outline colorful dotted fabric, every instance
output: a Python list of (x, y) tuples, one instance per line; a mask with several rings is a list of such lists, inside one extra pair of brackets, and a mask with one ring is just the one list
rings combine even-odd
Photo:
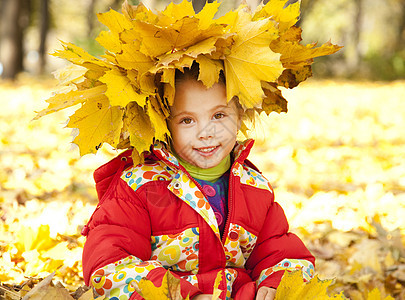
[(199, 241), (199, 228), (190, 228), (178, 234), (170, 235), (151, 236), (152, 257), (149, 259), (158, 261), (165, 268), (177, 271), (191, 272), (195, 275), (198, 271), (198, 263)]
[(94, 272), (91, 278), (91, 284), (99, 296), (105, 296), (105, 299), (116, 300), (128, 300), (135, 290), (131, 284), (133, 282), (137, 283), (151, 271), (156, 268), (163, 267), (158, 261), (143, 261), (133, 256), (128, 256), (128, 257), (106, 266)]
[(227, 289), (226, 294), (226, 300), (231, 300), (231, 296), (232, 292), (233, 284), (237, 277), (237, 271), (236, 271), (233, 269), (226, 268), (224, 271), (225, 275)]
[(260, 275), (258, 280), (257, 281), (257, 286), (259, 286), (261, 282), (275, 272), (283, 270), (292, 271), (299, 269), (300, 269), (304, 272), (302, 272), (304, 281), (308, 281), (312, 278), (313, 278), (315, 270), (314, 269), (314, 265), (309, 261), (301, 259), (285, 259), (280, 262), (274, 266), (263, 270)]
[(269, 182), (263, 175), (251, 168), (245, 165), (242, 165), (237, 162), (234, 167), (232, 171), (233, 175), (236, 176), (240, 177), (240, 182), (243, 184), (249, 185), (260, 189), (264, 189), (270, 191), (272, 194), (273, 192), (272, 188)]
[(227, 266), (232, 267), (244, 267), (245, 262), (249, 257), (255, 245), (257, 240), (257, 236), (249, 232), (239, 225), (231, 223), (229, 229), (225, 243), (223, 247), (225, 251), (226, 261)]
[(159, 162), (145, 162), (145, 164), (130, 167), (124, 171), (121, 177), (135, 192), (138, 189), (144, 184), (150, 181), (165, 180), (170, 180), (174, 173), (171, 169), (162, 162), (158, 161)]

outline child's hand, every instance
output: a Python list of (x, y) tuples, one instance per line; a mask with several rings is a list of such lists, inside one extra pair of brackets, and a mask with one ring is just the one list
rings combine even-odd
[(255, 299), (258, 300), (273, 300), (275, 297), (276, 293), (276, 289), (267, 287), (260, 287), (258, 290), (257, 294)]
[(212, 300), (212, 296), (214, 295), (211, 294), (200, 294), (192, 298), (192, 300)]

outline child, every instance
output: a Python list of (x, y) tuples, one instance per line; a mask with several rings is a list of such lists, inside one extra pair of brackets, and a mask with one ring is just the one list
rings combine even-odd
[(48, 100), (50, 106), (39, 113), (37, 117), (77, 104), (83, 104), (70, 118), (68, 127), (80, 129), (74, 141), (79, 146), (82, 154), (96, 152), (105, 141), (117, 148), (130, 148), (94, 172), (99, 204), (82, 232), (87, 238), (83, 254), (84, 281), (107, 299), (142, 299), (133, 286), (145, 277), (159, 287), (167, 270), (180, 279), (181, 296), (193, 299), (211, 299), (217, 274), (223, 275), (218, 287), (222, 292), (219, 299), (251, 300), (274, 299), (276, 289), (285, 270), (302, 269), (305, 279), (310, 279), (314, 271), (314, 258), (296, 235), (288, 232), (288, 223), (268, 181), (247, 158), (254, 140), (237, 141), (237, 131), (246, 132), (242, 117), (263, 112), (286, 111), (286, 102), (277, 86), (293, 88), (311, 75), (312, 57), (334, 53), (340, 48), (329, 43), (317, 48), (313, 45), (300, 45), (301, 31), (295, 26), (299, 13), (299, 2), (272, 0), (252, 13), (243, 6), (218, 19), (213, 19), (219, 3), (208, 3), (198, 15), (194, 13), (191, 3), (184, 0), (181, 4), (171, 4), (162, 12), (155, 14), (141, 5), (131, 7), (125, 0), (122, 14), (112, 11), (98, 16), (111, 31), (101, 33), (97, 39), (107, 50), (102, 60), (67, 42), (57, 55), (85, 68), (58, 73), (69, 87)]
[(190, 294), (190, 299), (211, 299), (215, 279), (218, 272), (223, 272), (223, 281), (220, 286), (224, 291), (221, 299), (273, 299), (284, 269), (302, 268), (308, 279), (313, 273), (314, 258), (295, 234), (288, 233), (288, 224), (282, 209), (274, 200), (273, 190), (268, 182), (247, 158), (254, 141), (237, 142), (236, 137), (241, 124), (241, 108), (236, 97), (227, 103), (225, 83), (218, 82), (208, 89), (198, 80), (198, 67), (195, 63), (190, 70), (184, 69), (184, 74), (177, 71), (174, 103), (170, 110), (169, 127), (172, 138), (171, 148), (162, 143), (156, 143), (146, 157), (144, 163), (136, 166), (132, 165), (130, 151), (125, 152), (96, 171), (95, 176), (100, 202), (88, 225), (86, 242), (83, 255), (83, 266), (86, 283), (90, 283), (100, 295), (105, 295), (111, 299), (142, 299), (134, 290), (130, 283), (146, 277), (159, 286), (167, 268), (181, 278), (181, 287), (183, 298)]

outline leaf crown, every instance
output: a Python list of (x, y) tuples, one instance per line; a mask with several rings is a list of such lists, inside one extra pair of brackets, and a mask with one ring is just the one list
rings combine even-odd
[[(58, 50), (51, 54), (75, 64), (55, 73), (63, 88), (48, 100), (49, 106), (38, 113), (35, 119), (77, 104), (82, 104), (70, 118), (67, 126), (79, 131), (73, 142), (79, 146), (81, 155), (96, 152), (104, 142), (118, 149), (133, 148), (134, 163), (142, 161), (142, 154), (157, 140), (168, 142), (170, 134), (166, 124), (174, 99), (176, 70), (183, 71), (194, 63), (199, 63), (198, 79), (208, 88), (218, 81), (221, 71), (225, 77), (228, 101), (236, 96), (247, 115), (264, 112), (268, 115), (272, 112), (287, 112), (287, 103), (278, 87), (293, 88), (312, 75), (311, 66), (314, 57), (332, 54), (342, 48), (329, 42), (319, 47), (314, 44), (300, 45), (302, 30), (295, 25), (299, 17), (300, 1), (290, 4), (290, 0), (272, 0), (253, 11), (243, 4), (221, 17), (214, 19), (220, 2), (207, 3), (199, 13), (195, 13), (191, 3), (185, 0), (179, 4), (170, 3), (163, 11), (153, 12), (141, 4), (133, 7), (125, 0), (122, 6), (122, 14), (113, 10), (98, 14), (99, 21), (108, 27), (109, 31), (101, 31), (96, 39), (107, 51), (99, 58), (70, 43), (62, 42), (63, 50)], [(242, 131), (246, 134), (246, 127), (242, 125)]]

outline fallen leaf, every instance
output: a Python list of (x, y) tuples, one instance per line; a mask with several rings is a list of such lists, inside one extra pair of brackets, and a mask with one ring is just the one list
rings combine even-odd
[(55, 274), (55, 272), (44, 279), (39, 283), (21, 299), (24, 300), (73, 300), (69, 293), (69, 291), (62, 287), (58, 286), (53, 286), (52, 279)]

